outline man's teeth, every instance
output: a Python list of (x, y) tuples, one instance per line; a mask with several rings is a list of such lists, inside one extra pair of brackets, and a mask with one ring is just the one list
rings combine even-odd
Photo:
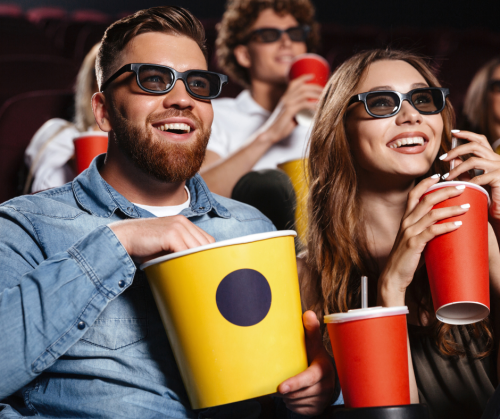
[(169, 131), (173, 130), (180, 131), (184, 131), (187, 133), (191, 132), (191, 127), (188, 125), (184, 123), (170, 123), (172, 124), (167, 124), (156, 126), (157, 129), (163, 131)]
[(410, 137), (408, 138), (403, 138), (392, 143), (389, 147), (394, 149), (397, 148), (401, 147), (405, 145), (414, 145), (412, 144), (424, 146), (424, 141), (423, 137)]

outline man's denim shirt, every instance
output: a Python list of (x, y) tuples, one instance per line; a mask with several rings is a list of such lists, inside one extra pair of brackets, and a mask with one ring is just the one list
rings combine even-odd
[[(148, 212), (135, 206), (104, 181), (97, 169), (104, 159), (100, 155), (91, 166), (70, 184), (33, 195), (16, 198), (0, 205), (0, 400), (4, 399), (0, 409), (0, 418), (18, 418), (23, 416), (115, 418), (179, 418), (218, 417), (214, 412), (192, 412), (164, 330), (144, 273), (139, 270), (107, 224), (124, 219), (154, 217)], [(219, 241), (241, 236), (276, 230), (271, 222), (256, 209), (238, 202), (211, 194), (201, 176), (197, 175), (187, 182), (191, 197), (190, 207), (183, 210), (182, 214)], [(226, 417), (247, 417), (235, 412)]]

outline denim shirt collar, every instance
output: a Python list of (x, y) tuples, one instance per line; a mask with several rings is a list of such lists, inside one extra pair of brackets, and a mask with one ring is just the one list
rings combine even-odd
[[(96, 216), (107, 218), (111, 217), (118, 208), (122, 213), (131, 218), (140, 218), (141, 214), (138, 208), (120, 194), (105, 181), (101, 176), (97, 168), (103, 164), (105, 155), (99, 155), (91, 164), (89, 168), (76, 177), (72, 184), (73, 192), (78, 203), (90, 213)], [(189, 217), (200, 216), (208, 213), (212, 211), (220, 217), (225, 218), (230, 218), (231, 214), (229, 210), (216, 201), (209, 189), (198, 173), (194, 177), (186, 181), (191, 197), (190, 207), (182, 211), (182, 215)], [(149, 213), (141, 209), (142, 214)]]

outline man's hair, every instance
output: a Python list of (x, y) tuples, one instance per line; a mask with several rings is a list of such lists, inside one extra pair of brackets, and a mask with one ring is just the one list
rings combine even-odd
[(250, 77), (247, 69), (239, 65), (234, 54), (235, 47), (245, 43), (251, 27), (263, 10), (272, 9), (279, 15), (291, 14), (301, 25), (309, 25), (311, 30), (306, 41), (308, 52), (314, 52), (319, 45), (319, 25), (314, 19), (315, 9), (309, 0), (228, 0), (227, 7), (220, 24), (216, 44), (216, 54), (219, 67), (245, 88), (250, 86)]
[(96, 74), (99, 87), (119, 68), (115, 68), (120, 54), (131, 40), (135, 37), (141, 34), (151, 32), (161, 32), (169, 34), (182, 35), (191, 38), (197, 43), (204, 55), (206, 60), (208, 60), (208, 55), (205, 43), (205, 31), (200, 21), (187, 10), (176, 6), (160, 6), (138, 11), (131, 15), (117, 21), (107, 28), (103, 37), (98, 53), (96, 63)]

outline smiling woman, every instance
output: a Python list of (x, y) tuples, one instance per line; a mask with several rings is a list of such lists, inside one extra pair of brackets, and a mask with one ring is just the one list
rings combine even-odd
[[(367, 274), (370, 306), (408, 306), (410, 387), (412, 403), (425, 402), (430, 408), (433, 417), (475, 418), (480, 417), (488, 399), (492, 394), (497, 382), (494, 365), (492, 326), (488, 320), (469, 326), (452, 326), (439, 322), (434, 314), (426, 270), (421, 258), (425, 245), (436, 236), (457, 230), (461, 226), (451, 222), (437, 222), (468, 212), (468, 205), (432, 210), (434, 205), (449, 198), (461, 195), (464, 190), (453, 187), (443, 188), (421, 200), (426, 190), (439, 181), (439, 175), (449, 171), (448, 162), (467, 151), (449, 153), (437, 159), (449, 149), (454, 119), (454, 112), (447, 98), (448, 90), (442, 88), (424, 60), (412, 54), (401, 51), (375, 50), (357, 54), (338, 68), (331, 78), (321, 99), (310, 141), (309, 237), (305, 268), (301, 275), (301, 284), (306, 307), (315, 310), (319, 317), (360, 307), (360, 277)], [(495, 302), (500, 294), (500, 278), (498, 245), (494, 235), (490, 233), (490, 280)], [(491, 158), (493, 151), (480, 149), (481, 139), (470, 132), (463, 136), (475, 143), (478, 156)], [(475, 160), (477, 167), (485, 167), (484, 158)], [(460, 173), (451, 171), (450, 178)]]

